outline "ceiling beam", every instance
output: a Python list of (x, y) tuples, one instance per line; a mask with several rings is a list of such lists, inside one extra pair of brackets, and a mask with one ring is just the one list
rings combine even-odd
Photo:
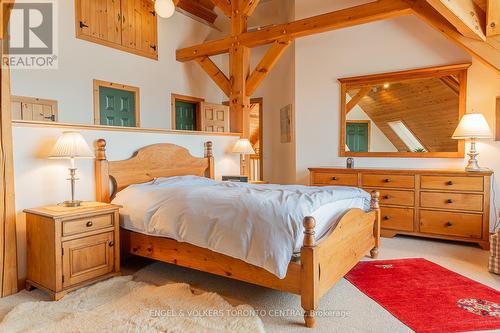
[(485, 64), (493, 69), (498, 73), (500, 73), (500, 48), (495, 40), (490, 36), (485, 42), (469, 38), (464, 36), (452, 25), (445, 19), (428, 3), (424, 0), (417, 0), (413, 8), (416, 15), (421, 18), (451, 40), (471, 54), (476, 57)]
[(486, 34), (488, 37), (500, 35), (500, 0), (487, 0), (487, 7), (486, 30)]
[(484, 11), (472, 0), (426, 0), (429, 4), (443, 16), (464, 36), (475, 39), (485, 41), (486, 37), (485, 29), (486, 25), (486, 16)]
[(414, 1), (398, 0), (380, 0), (374, 2), (304, 19), (289, 23), (278, 25), (265, 29), (253, 32), (246, 32), (239, 35), (235, 35), (221, 39), (208, 42), (195, 46), (177, 50), (177, 60), (183, 62), (193, 60), (199, 57), (206, 56), (210, 56), (227, 53), (233, 45), (242, 45), (248, 47), (254, 47), (272, 43), (277, 40), (285, 38), (292, 39), (311, 35), (332, 30), (344, 28), (399, 16), (411, 14), (412, 12), (411, 7)]
[(210, 77), (218, 86), (225, 94), (228, 98), (231, 93), (231, 85), (229, 80), (227, 77), (210, 58), (206, 57), (198, 58), (197, 57), (196, 61), (200, 66)]
[(353, 97), (351, 99), (347, 104), (346, 107), (346, 114), (350, 112), (361, 100), (364, 97), (372, 90), (372, 87), (370, 86), (364, 86), (366, 87), (362, 87), (357, 94)]
[(229, 0), (211, 0), (227, 17), (231, 17), (232, 15), (232, 13), (231, 4)]
[(251, 16), (258, 5), (260, 1), (261, 0), (245, 0), (243, 4), (242, 13), (243, 15), (247, 16)]
[(247, 96), (252, 96), (255, 92), (260, 84), (264, 80), (283, 54), (287, 49), (292, 42), (289, 40), (281, 40), (274, 43), (264, 56), (253, 72), (247, 80), (246, 90)]

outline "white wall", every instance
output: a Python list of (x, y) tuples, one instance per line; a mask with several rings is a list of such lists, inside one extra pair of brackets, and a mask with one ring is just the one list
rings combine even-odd
[[(475, 59), (416, 17), (410, 16), (362, 25), (298, 39), (295, 46), (295, 94), (297, 133), (296, 154), (296, 182), (307, 183), (308, 179), (307, 167), (326, 166), (345, 166), (345, 158), (338, 157), (340, 90), (338, 78), (466, 62), (474, 63), (469, 71), (467, 111), (483, 112), (494, 129), (494, 106), (496, 96), (500, 96), (500, 76)], [(465, 163), (464, 159), (356, 158), (356, 165), (360, 167), (415, 168), (463, 168)], [(367, 1), (296, 0), (296, 14), (301, 18), (359, 4)], [(487, 140), (480, 142), (480, 162), (500, 174), (500, 143)], [(495, 181), (495, 189), (498, 194), (496, 204), (500, 207), (500, 181)]]
[(12, 94), (15, 95), (54, 99), (59, 101), (59, 121), (69, 123), (93, 124), (93, 79), (97, 79), (139, 87), (141, 103), (141, 126), (153, 128), (171, 128), (170, 97), (171, 93), (176, 93), (201, 97), (211, 102), (220, 102), (222, 97), (220, 90), (199, 67), (195, 62), (182, 63), (176, 62), (175, 49), (202, 43), (213, 29), (177, 12), (169, 19), (158, 18), (159, 61), (157, 61), (75, 38), (74, 9), (74, 1), (55, 1), (58, 6), (59, 66), (58, 70), (13, 70), (11, 80)]
[(366, 120), (370, 121), (370, 143), (369, 152), (397, 152), (397, 149), (385, 135), (376, 124), (363, 110), (358, 104), (347, 114), (346, 119), (349, 120)]
[[(48, 126), (41, 127), (22, 125), (14, 125), (13, 132), (16, 208), (18, 212), (17, 227), (18, 257), (18, 274), (20, 278), (26, 277), (26, 237), (25, 216), (22, 212), (23, 209), (55, 204), (69, 199), (70, 193), (68, 180), (68, 161), (60, 160), (48, 160), (47, 157), (54, 143), (65, 128)], [(212, 140), (215, 163), (215, 170), (216, 178), (229, 174), (239, 174), (239, 158), (230, 152), (238, 137), (232, 136), (172, 134), (173, 133), (152, 133), (109, 131), (97, 129), (80, 129), (80, 131), (90, 145), (101, 137), (107, 140), (107, 155), (109, 160), (120, 160), (130, 158), (133, 152), (144, 146), (157, 143), (173, 143), (188, 148), (194, 156), (203, 157), (204, 151), (204, 142)], [(76, 194), (78, 200), (95, 200), (94, 164), (93, 160), (79, 160), (77, 163), (79, 180), (76, 186)]]

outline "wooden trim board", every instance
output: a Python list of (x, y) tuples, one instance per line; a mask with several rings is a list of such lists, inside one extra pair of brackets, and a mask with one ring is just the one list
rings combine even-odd
[(94, 124), (100, 125), (100, 100), (99, 87), (106, 87), (115, 89), (128, 91), (134, 93), (135, 97), (134, 99), (135, 103), (135, 127), (140, 128), (140, 89), (137, 87), (116, 83), (93, 79), (93, 88), (94, 110)]
[(214, 136), (227, 136), (240, 137), (242, 133), (214, 132), (190, 131), (173, 130), (156, 128), (143, 128), (123, 127), (79, 124), (63, 123), (59, 123), (32, 121), (14, 120), (12, 123), (14, 127), (47, 127), (66, 128), (82, 130), (111, 131), (127, 132), (148, 133), (170, 134), (181, 135), (191, 135)]
[(500, 141), (500, 97), (497, 97), (496, 102), (496, 141)]

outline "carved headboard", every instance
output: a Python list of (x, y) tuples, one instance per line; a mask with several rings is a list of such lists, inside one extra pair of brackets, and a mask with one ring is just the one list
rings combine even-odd
[(130, 159), (118, 161), (108, 161), (106, 155), (106, 142), (103, 138), (96, 141), (97, 148), (96, 153), (95, 169), (96, 185), (96, 200), (102, 202), (110, 202), (117, 192), (133, 184), (145, 183), (159, 177), (166, 177), (192, 175), (214, 178), (214, 162), (212, 150), (212, 142), (205, 142), (205, 158), (199, 158), (192, 156), (187, 149), (174, 144), (156, 144), (144, 147), (135, 152)]

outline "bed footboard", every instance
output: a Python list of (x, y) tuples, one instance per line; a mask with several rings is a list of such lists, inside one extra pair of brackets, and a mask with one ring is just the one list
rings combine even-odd
[(380, 221), (379, 192), (372, 192), (371, 210), (367, 213), (360, 209), (353, 209), (346, 213), (332, 233), (319, 243), (315, 243), (315, 221), (313, 217), (305, 217), (304, 222), (304, 241), (301, 253), (301, 304), (304, 310), (304, 318), (306, 326), (310, 328), (315, 327), (315, 311), (318, 307), (319, 299), (325, 294), (369, 252), (372, 258), (377, 257), (380, 240)]

